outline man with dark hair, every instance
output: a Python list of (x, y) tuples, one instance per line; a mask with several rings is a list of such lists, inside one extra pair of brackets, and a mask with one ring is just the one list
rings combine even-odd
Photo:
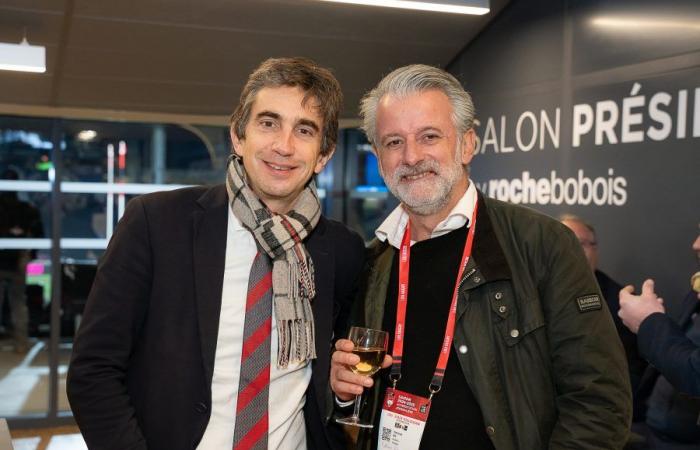
[[(338, 117), (343, 98), (341, 89), (338, 83), (330, 72), (324, 69), (317, 68), (319, 71), (318, 76), (322, 78), (324, 82), (318, 82), (315, 74), (309, 73), (307, 68), (302, 65), (280, 65), (277, 59), (269, 59), (261, 64), (250, 76), (240, 96), (240, 101), (231, 118), (232, 134), (243, 140), (246, 135), (246, 127), (250, 119), (253, 104), (259, 92), (266, 87), (272, 86), (285, 87), (292, 87), (297, 86), (303, 90), (302, 106), (315, 99), (323, 99), (315, 105), (324, 125), (321, 135), (321, 155), (329, 155), (334, 151), (338, 133)], [(295, 61), (313, 64), (310, 60), (306, 62), (298, 57)]]
[(371, 244), (352, 323), (393, 333), (384, 366), (392, 365), (376, 381), (348, 370), (359, 362), (350, 340), (338, 339), (332, 359), (331, 384), (341, 408), (366, 386), (375, 386), (366, 395), (369, 404), (363, 410), (374, 429), (360, 432), (357, 448), (446, 450), (621, 449), (626, 442), (631, 414), (631, 396), (624, 355), (611, 318), (576, 237), (558, 221), (531, 210), (484, 197), (469, 179), (468, 166), (475, 150), (474, 106), (457, 79), (443, 70), (423, 65), (410, 65), (391, 72), (362, 101), (364, 128), (378, 158), (380, 171), (390, 190), (402, 202), (376, 231), (377, 238)]
[(89, 448), (110, 449), (343, 449), (342, 431), (337, 427), (326, 427), (329, 362), (332, 336), (344, 334), (355, 282), (363, 262), (363, 241), (342, 225), (322, 217), (313, 177), (323, 169), (334, 151), (342, 96), (338, 82), (329, 71), (304, 58), (268, 59), (250, 75), (231, 122), (232, 155), (229, 162), (225, 185), (190, 188), (141, 196), (130, 202), (99, 267), (74, 346), (67, 387), (72, 409)]

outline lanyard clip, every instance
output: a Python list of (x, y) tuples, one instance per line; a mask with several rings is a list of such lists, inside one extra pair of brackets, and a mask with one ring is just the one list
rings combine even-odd
[(391, 381), (393, 389), (397, 389), (396, 388), (398, 382), (401, 378), (401, 373), (391, 373), (389, 376), (389, 380)]
[(433, 396), (438, 393), (441, 389), (441, 385), (437, 385), (432, 383), (429, 386), (429, 391), (430, 395), (429, 396), (429, 400), (432, 400)]

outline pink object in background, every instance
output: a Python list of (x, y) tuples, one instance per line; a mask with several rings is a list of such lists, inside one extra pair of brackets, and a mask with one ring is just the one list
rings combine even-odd
[(45, 270), (45, 267), (43, 263), (39, 262), (33, 262), (27, 264), (26, 271), (27, 275), (40, 275), (44, 274)]

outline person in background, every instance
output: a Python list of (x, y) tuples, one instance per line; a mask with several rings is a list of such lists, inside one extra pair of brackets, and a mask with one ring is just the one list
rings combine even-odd
[[(594, 227), (579, 217), (571, 214), (564, 214), (558, 217), (561, 222), (574, 232), (583, 250), (589, 265), (594, 274), (615, 324), (618, 334), (626, 353), (633, 395), (636, 391), (641, 377), (648, 364), (639, 354), (636, 335), (624, 326), (618, 314), (619, 308), (618, 294), (623, 287), (598, 268), (598, 239)], [(637, 415), (643, 407), (635, 401), (634, 410)]]
[[(641, 381), (639, 392), (648, 394), (646, 421), (633, 424), (633, 430), (647, 437), (647, 446), (642, 448), (673, 450), (700, 448), (700, 315), (700, 271), (691, 278), (691, 290), (676, 310), (678, 315), (673, 316), (667, 315), (663, 299), (657, 296), (652, 278), (644, 281), (640, 295), (634, 295), (634, 286), (627, 286), (619, 292), (620, 309), (619, 315), (625, 325), (636, 334), (640, 353), (650, 364)], [(691, 247), (700, 261), (700, 232)]]
[(267, 59), (250, 75), (231, 120), (232, 155), (228, 165), (225, 184), (144, 195), (131, 200), (100, 263), (75, 342), (66, 388), (74, 415), (89, 448), (122, 450), (320, 449), (344, 449), (344, 437), (339, 426), (325, 426), (331, 400), (328, 379), (332, 336), (346, 334), (346, 323), (364, 257), (364, 242), (342, 224), (323, 218), (313, 176), (322, 170), (335, 150), (342, 96), (339, 84), (330, 71), (305, 58)]
[[(28, 263), (34, 256), (34, 251), (22, 249), (1, 249), (0, 254), (0, 315), (6, 300), (8, 298), (11, 315), (11, 323), (13, 330), (14, 348), (17, 353), (26, 353), (28, 349), (28, 326), (29, 318), (26, 300), (26, 268)], [(19, 199), (16, 192), (0, 192), (0, 238), (34, 238), (43, 236), (43, 229), (39, 211), (31, 204)], [(19, 180), (19, 174), (14, 169), (6, 169), (2, 175), (2, 179), (11, 180)]]
[[(393, 367), (382, 372), (376, 383), (369, 377), (355, 374), (349, 368), (359, 362), (350, 340), (338, 339), (331, 366), (331, 386), (341, 408), (366, 386), (375, 386), (364, 396), (368, 401), (362, 412), (375, 427), (359, 431), (358, 449), (376, 448), (441, 450), (588, 449), (620, 449), (626, 443), (631, 415), (631, 393), (623, 349), (597, 285), (575, 236), (561, 223), (535, 211), (484, 197), (470, 180), (468, 166), (475, 151), (474, 107), (470, 96), (453, 76), (439, 68), (414, 64), (394, 70), (363, 98), (361, 108), (364, 128), (376, 154), (383, 179), (401, 203), (378, 228), (371, 244), (352, 324), (390, 331), (389, 351), (396, 359), (387, 357), (383, 365)], [(412, 414), (422, 419), (427, 414), (423, 431), (394, 407), (422, 406)]]

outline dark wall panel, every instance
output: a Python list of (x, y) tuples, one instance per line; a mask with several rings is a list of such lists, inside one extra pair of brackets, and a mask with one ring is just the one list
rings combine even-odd
[(698, 261), (689, 247), (697, 235), (700, 221), (700, 45), (700, 4), (697, 0), (650, 1), (644, 0), (538, 1), (513, 0), (497, 19), (448, 67), (474, 96), (478, 120), (479, 151), (472, 164), (472, 179), (491, 196), (527, 205), (549, 214), (574, 213), (592, 222), (598, 231), (601, 268), (623, 284), (632, 283), (638, 286), (647, 277), (655, 277), (659, 293), (668, 299), (682, 296), (689, 288), (689, 275), (698, 269)]

